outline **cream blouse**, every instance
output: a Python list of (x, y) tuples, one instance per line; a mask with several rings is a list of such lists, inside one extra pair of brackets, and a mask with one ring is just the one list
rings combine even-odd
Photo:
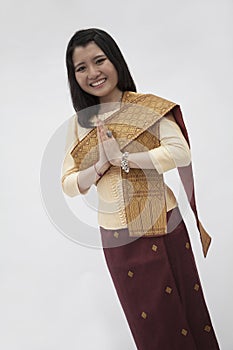
[[(159, 120), (160, 138), (160, 146), (148, 151), (150, 157), (156, 170), (161, 174), (176, 167), (185, 166), (189, 165), (191, 158), (189, 147), (180, 129), (171, 113)], [(104, 176), (97, 182), (97, 188), (99, 204), (98, 209), (98, 219), (99, 225), (107, 229), (119, 229), (127, 227), (124, 205), (121, 172), (121, 168), (112, 166)], [(67, 134), (66, 151), (62, 169), (62, 185), (64, 193), (71, 197), (81, 194), (85, 194), (88, 190), (83, 193), (80, 192), (77, 180), (79, 172), (71, 170), (75, 167), (75, 163), (71, 154), (72, 149), (77, 142), (85, 137), (91, 129), (87, 129), (80, 126), (77, 121), (77, 114), (70, 118)], [(165, 184), (165, 194), (167, 210), (168, 211), (177, 206), (177, 202), (173, 193), (169, 187)], [(103, 121), (113, 112), (99, 116)]]

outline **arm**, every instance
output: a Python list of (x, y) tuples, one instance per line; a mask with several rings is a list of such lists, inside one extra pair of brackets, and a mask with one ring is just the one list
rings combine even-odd
[[(171, 113), (162, 118), (160, 122), (160, 146), (151, 150), (143, 152), (130, 153), (128, 157), (129, 167), (131, 168), (150, 169), (155, 168), (160, 174), (177, 167), (182, 166), (186, 166), (190, 163), (191, 159), (190, 151), (187, 143), (180, 129)], [(121, 161), (122, 153), (120, 150), (113, 152), (114, 148), (116, 150), (116, 141), (113, 137), (112, 140), (108, 142), (108, 147), (105, 147), (105, 152), (109, 155), (109, 159), (112, 165), (117, 166), (121, 166)], [(109, 153), (111, 148), (111, 154)]]
[(73, 197), (80, 194), (85, 194), (89, 189), (100, 177), (97, 173), (103, 173), (107, 170), (110, 165), (104, 157), (100, 157), (99, 161), (93, 166), (81, 171), (77, 171), (76, 165), (70, 152), (73, 147), (78, 141), (77, 119), (75, 115), (71, 120), (68, 126), (67, 138), (66, 143), (66, 155), (63, 163), (62, 172), (62, 186), (63, 190), (68, 196)]
[(171, 112), (160, 121), (160, 147), (153, 149), (148, 152), (151, 159), (157, 171), (161, 174), (177, 167), (181, 167), (188, 166), (191, 161), (191, 154), (190, 149), (187, 142), (173, 116)]

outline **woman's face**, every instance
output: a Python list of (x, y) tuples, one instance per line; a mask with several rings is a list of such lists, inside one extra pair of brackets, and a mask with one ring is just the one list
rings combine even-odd
[(121, 91), (117, 87), (118, 79), (118, 75), (116, 70), (114, 66), (104, 53), (94, 42), (89, 42), (85, 47), (81, 46), (76, 47), (73, 53), (73, 61), (75, 72), (76, 80), (81, 88), (86, 92), (92, 95), (96, 96), (100, 98), (100, 102), (111, 102), (118, 101), (121, 95)]

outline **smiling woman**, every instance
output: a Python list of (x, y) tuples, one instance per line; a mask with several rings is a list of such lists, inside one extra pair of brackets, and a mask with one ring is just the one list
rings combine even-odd
[[(93, 60), (95, 55), (103, 54), (102, 58), (106, 58), (106, 63), (110, 64), (111, 67), (116, 70), (117, 76), (117, 84), (116, 88), (121, 91), (131, 91), (136, 92), (136, 87), (123, 56), (117, 44), (109, 34), (99, 29), (91, 29), (89, 30), (81, 30), (70, 39), (66, 53), (66, 59), (67, 71), (73, 105), (76, 112), (79, 113), (79, 124), (84, 127), (90, 127), (91, 125), (90, 120), (94, 114), (98, 113), (99, 103), (99, 97), (95, 94), (89, 93), (78, 84), (76, 74), (79, 73), (75, 70), (81, 67), (80, 74), (83, 66), (77, 67), (77, 64), (84, 63), (83, 67), (85, 72), (85, 58), (88, 59), (85, 55), (83, 57), (84, 61), (79, 57), (74, 57), (74, 53), (81, 49), (82, 52), (90, 50), (94, 56), (89, 56), (89, 64), (91, 59)], [(102, 65), (101, 58), (100, 56), (100, 61), (93, 62)], [(75, 58), (77, 61), (73, 62)], [(84, 109), (86, 113), (83, 113)]]
[[(187, 230), (183, 220), (174, 194), (164, 181), (162, 174), (177, 167), (196, 220), (201, 239), (204, 254), (206, 257), (211, 239), (199, 221), (196, 206), (188, 135), (179, 106), (175, 103), (154, 95), (136, 93), (136, 88), (126, 63), (118, 47), (112, 37), (102, 30), (92, 28), (76, 32), (68, 44), (66, 56), (67, 69), (71, 95), (76, 114), (71, 119), (67, 139), (67, 148), (63, 166), (62, 186), (65, 193), (71, 197), (82, 194), (86, 194), (92, 185), (96, 185), (99, 197), (99, 207), (98, 216), (104, 255), (115, 287), (138, 350), (218, 350), (219, 348), (208, 310), (206, 305)], [(106, 110), (105, 104), (113, 106)]]
[(118, 82), (118, 75), (116, 70), (114, 66), (104, 53), (94, 42), (89, 42), (86, 46), (82, 47), (76, 47), (73, 53), (73, 62), (75, 70), (75, 75), (77, 82), (82, 89), (86, 92), (92, 95), (99, 97), (100, 103), (109, 102), (113, 102), (119, 100), (122, 94), (122, 93), (117, 86)]

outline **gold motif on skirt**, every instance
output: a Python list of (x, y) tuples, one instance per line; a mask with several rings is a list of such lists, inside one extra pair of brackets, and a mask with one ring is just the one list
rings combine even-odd
[(141, 316), (144, 320), (145, 319), (147, 318), (147, 314), (144, 312), (142, 312)]
[(185, 249), (190, 249), (190, 243), (188, 241), (185, 246), (187, 248)]
[(156, 252), (157, 250), (157, 246), (156, 245), (152, 245), (152, 250)]
[(133, 277), (134, 273), (133, 272), (129, 270), (128, 273), (128, 275), (131, 279)]
[(188, 332), (186, 329), (182, 329), (181, 332), (182, 335), (186, 336)]
[(198, 284), (195, 284), (194, 289), (196, 291), (198, 291), (200, 287)]
[(206, 332), (210, 332), (211, 328), (209, 325), (206, 325), (204, 329)]
[(172, 292), (172, 287), (171, 289), (168, 285), (165, 290), (167, 292), (165, 293), (171, 294)]
[(118, 231), (114, 232), (114, 237), (117, 238), (119, 237), (119, 233), (117, 232)]

